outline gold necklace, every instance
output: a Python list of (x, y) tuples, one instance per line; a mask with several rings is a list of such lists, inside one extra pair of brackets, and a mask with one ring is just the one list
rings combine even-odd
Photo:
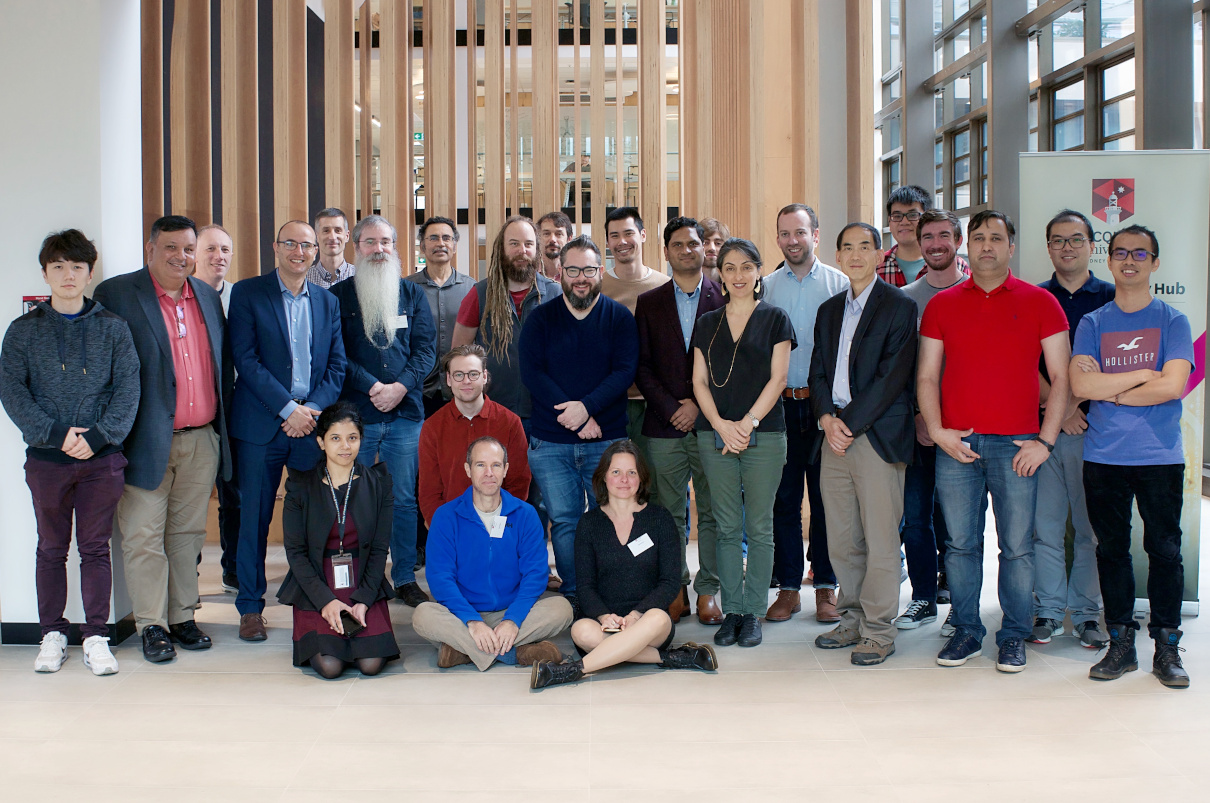
[[(738, 350), (738, 345), (744, 334), (748, 321), (745, 321), (744, 328), (736, 340), (730, 365), (727, 376), (722, 383), (717, 382), (713, 374), (712, 361), (710, 357), (713, 347), (715, 339), (718, 333), (724, 325), (729, 326), (725, 309), (723, 315), (720, 319), (720, 323), (712, 337), (708, 348), (707, 359), (708, 371), (711, 382), (714, 387), (719, 388), (723, 387), (729, 382), (734, 366)], [(749, 320), (752, 313), (750, 310), (749, 315)]]

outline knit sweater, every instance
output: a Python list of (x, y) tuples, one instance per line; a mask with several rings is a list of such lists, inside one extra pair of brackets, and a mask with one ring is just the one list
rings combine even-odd
[(83, 436), (97, 458), (119, 451), (133, 424), (140, 399), (139, 364), (133, 340), (125, 320), (88, 298), (82, 312), (75, 318), (66, 318), (45, 301), (14, 321), (7, 330), (0, 353), (0, 401), (28, 444), (27, 455), (52, 462), (67, 463), (79, 462), (61, 450), (70, 427), (88, 427)]
[[(633, 611), (642, 613), (655, 608), (667, 609), (680, 591), (681, 561), (677, 529), (669, 511), (655, 504), (649, 504), (635, 515), (626, 546), (620, 542), (615, 528), (608, 515), (599, 508), (594, 508), (581, 515), (575, 537), (575, 558), (578, 602), (586, 615), (595, 619), (607, 613), (624, 616)], [(654, 544), (635, 555), (630, 548), (646, 534)]]

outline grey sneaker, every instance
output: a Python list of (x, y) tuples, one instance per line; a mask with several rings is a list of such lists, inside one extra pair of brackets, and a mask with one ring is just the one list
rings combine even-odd
[(1110, 639), (1104, 632), (1100, 631), (1096, 621), (1082, 622), (1075, 625), (1074, 632), (1078, 638), (1081, 645), (1087, 648), (1100, 650), (1108, 644)]
[(1064, 631), (1064, 627), (1061, 621), (1048, 618), (1037, 618), (1031, 633), (1027, 639), (1030, 643), (1041, 644), (1046, 644), (1050, 642), (1052, 637), (1063, 635)]
[(956, 628), (953, 621), (954, 612), (952, 606), (940, 629), (940, 636), (944, 638), (952, 638), (956, 632)]
[(860, 633), (856, 630), (840, 625), (832, 630), (818, 636), (815, 641), (815, 646), (825, 649), (838, 649), (855, 644), (861, 639)]

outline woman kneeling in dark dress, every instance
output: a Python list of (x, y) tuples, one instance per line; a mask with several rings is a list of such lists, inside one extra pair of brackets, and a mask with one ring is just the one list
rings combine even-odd
[(689, 642), (678, 648), (671, 648), (675, 628), (666, 610), (680, 593), (681, 562), (678, 530), (670, 513), (659, 505), (649, 504), (650, 472), (633, 441), (620, 440), (607, 447), (593, 476), (593, 489), (599, 506), (585, 513), (578, 523), (575, 544), (575, 561), (578, 601), (586, 617), (573, 623), (570, 634), (583, 658), (574, 662), (538, 662), (531, 672), (531, 689), (580, 680), (584, 675), (624, 662), (657, 664), (665, 668), (712, 670), (718, 668), (713, 648)]
[[(290, 569), (278, 593), (279, 602), (293, 606), (294, 666), (309, 664), (324, 678), (337, 678), (349, 664), (356, 664), (363, 675), (377, 675), (388, 660), (400, 657), (387, 605), (394, 592), (385, 572), (393, 522), (393, 485), (384, 463), (369, 467), (357, 462), (364, 427), (357, 409), (348, 403), (336, 403), (320, 414), (315, 431), (324, 456), (311, 471), (289, 471), (283, 513), (283, 541)], [(353, 636), (345, 632), (348, 626), (361, 628)]]

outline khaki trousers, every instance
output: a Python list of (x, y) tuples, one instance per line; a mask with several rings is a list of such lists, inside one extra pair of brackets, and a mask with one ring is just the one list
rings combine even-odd
[(150, 491), (127, 484), (115, 513), (114, 532), (121, 544), (126, 581), (139, 634), (150, 624), (165, 627), (194, 619), (194, 611), (200, 607), (197, 564), (205, 539), (208, 502), (220, 461), (218, 435), (212, 426), (174, 434), (167, 469), (159, 487)]
[(876, 452), (864, 434), (855, 439), (843, 456), (837, 456), (825, 442), (821, 451), (821, 488), (826, 516), (829, 555), (839, 584), (838, 610), (842, 626), (859, 631), (861, 636), (885, 645), (893, 643), (898, 630), (892, 622), (897, 615), (900, 588), (899, 527), (903, 512), (905, 463), (887, 464)]
[[(412, 623), (416, 632), (437, 647), (444, 643), (469, 656), (480, 671), (487, 670), (499, 657), (480, 651), (470, 633), (468, 626), (441, 604), (434, 602), (426, 602), (415, 608)], [(538, 599), (523, 622), (519, 624), (519, 631), (513, 648), (550, 639), (567, 629), (572, 623), (573, 615), (570, 603), (561, 594)], [(493, 628), (503, 621), (506, 611), (480, 612), (484, 622)]]

